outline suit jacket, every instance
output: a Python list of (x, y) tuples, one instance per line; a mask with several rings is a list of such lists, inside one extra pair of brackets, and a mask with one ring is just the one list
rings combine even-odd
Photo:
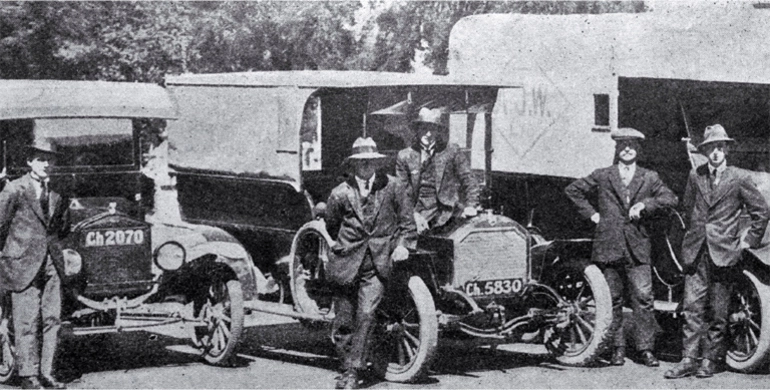
[(684, 202), (685, 211), (689, 224), (682, 243), (682, 262), (684, 266), (692, 267), (704, 243), (708, 245), (710, 256), (715, 265), (723, 267), (735, 265), (741, 257), (740, 242), (739, 219), (744, 205), (752, 221), (746, 237), (747, 243), (753, 248), (759, 247), (770, 217), (767, 203), (752, 180), (748, 171), (728, 165), (721, 175), (719, 183), (714, 190), (710, 190), (708, 177), (709, 173), (708, 163), (690, 171), (685, 191)]
[(374, 201), (374, 211), (375, 217), (372, 229), (367, 229), (364, 223), (361, 199), (354, 176), (333, 189), (327, 203), (326, 224), (329, 234), (337, 241), (331, 249), (326, 275), (328, 280), (343, 285), (353, 282), (364, 259), (367, 249), (371, 251), (372, 259), (379, 275), (386, 279), (390, 276), (392, 265), (391, 252), (399, 245), (414, 249), (416, 241), (416, 228), (413, 216), (413, 207), (406, 193), (404, 184), (396, 178), (378, 172), (369, 195), (370, 201)]
[[(439, 145), (433, 157), (434, 161), (436, 183), (437, 199), (440, 204), (454, 210), (458, 215), (466, 206), (478, 206), (479, 188), (471, 172), (470, 164), (464, 152), (455, 144), (450, 144), (443, 146)], [(421, 169), (421, 152), (419, 146), (414, 146), (400, 151), (397, 156), (396, 163), (396, 176), (406, 183), (412, 199), (412, 205), (416, 204), (418, 199)]]
[(68, 205), (57, 192), (49, 190), (49, 219), (45, 217), (35, 190), (35, 183), (29, 173), (7, 184), (0, 194), (0, 239), (3, 245), (0, 257), (0, 288), (16, 292), (23, 290), (30, 284), (40, 270), (48, 254), (50, 254), (59, 274), (63, 275), (63, 259), (61, 254), (60, 239), (65, 236), (68, 228), (67, 213)]
[(625, 204), (623, 185), (617, 165), (596, 170), (588, 176), (577, 180), (566, 187), (565, 193), (577, 207), (580, 214), (587, 219), (597, 212), (588, 199), (589, 195), (596, 193), (600, 220), (596, 228), (592, 256), (593, 262), (604, 263), (616, 261), (623, 258), (627, 252), (642, 264), (649, 264), (651, 247), (649, 235), (642, 220), (632, 221), (628, 216), (630, 207), (639, 202), (644, 203), (646, 212), (650, 213), (662, 208), (675, 206), (679, 200), (662, 181), (656, 172), (637, 166), (634, 176), (628, 186), (630, 202)]

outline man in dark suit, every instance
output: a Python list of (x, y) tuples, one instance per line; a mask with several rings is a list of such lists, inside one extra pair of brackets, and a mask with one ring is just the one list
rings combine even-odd
[(414, 145), (399, 151), (396, 162), (396, 176), (407, 184), (413, 202), (415, 222), (419, 233), (446, 225), (452, 218), (476, 216), (477, 212), (479, 189), (473, 177), (467, 156), (457, 145), (447, 142), (448, 132), (446, 125), (446, 116), (441, 109), (422, 108), (413, 124), (417, 139)]
[(342, 359), (343, 374), (337, 383), (336, 388), (358, 388), (358, 375), (366, 366), (368, 343), (375, 320), (375, 311), (384, 294), (394, 261), (407, 260), (409, 248), (415, 246), (415, 230), (412, 207), (402, 182), (396, 178), (375, 171), (385, 156), (377, 152), (376, 143), (370, 138), (358, 138), (353, 145), (353, 154), (347, 159), (354, 171), (353, 176), (333, 189), (327, 203), (326, 218), (327, 231), (336, 242), (332, 247), (326, 272), (327, 279), (338, 286), (335, 296), (336, 315), (333, 326), (333, 335)]
[[(679, 365), (665, 373), (665, 377), (671, 379), (694, 375), (700, 378), (710, 378), (724, 361), (727, 349), (726, 338), (730, 300), (733, 286), (740, 276), (739, 262), (744, 248), (759, 248), (770, 217), (767, 203), (746, 171), (726, 164), (729, 143), (733, 141), (720, 124), (706, 127), (703, 141), (697, 148), (708, 157), (708, 163), (700, 166), (690, 172), (683, 200), (689, 223), (682, 243), (681, 260), (686, 274), (683, 302), (683, 311), (685, 322), (683, 330), (683, 358)], [(750, 227), (744, 239), (740, 237), (739, 222), (741, 212), (745, 207), (751, 219)], [(703, 358), (698, 366), (698, 358)]]
[[(637, 155), (645, 135), (632, 128), (620, 128), (610, 136), (616, 141), (616, 165), (596, 170), (588, 176), (577, 180), (566, 187), (565, 192), (577, 207), (581, 215), (597, 224), (593, 246), (592, 261), (600, 266), (609, 285), (613, 304), (613, 320), (610, 328), (614, 335), (614, 351), (610, 364), (623, 366), (625, 358), (625, 336), (623, 328), (623, 314), (624, 288), (629, 288), (630, 305), (634, 314), (634, 334), (637, 348), (641, 353), (642, 362), (648, 366), (658, 366), (659, 362), (653, 353), (657, 326), (653, 311), (652, 279), (650, 261), (651, 242), (643, 220), (645, 216), (659, 209), (676, 205), (679, 199), (666, 187), (656, 172), (636, 166)], [(597, 195), (598, 210), (589, 202), (588, 196)]]
[(61, 250), (57, 241), (67, 233), (66, 212), (68, 207), (59, 194), (49, 189), (49, 168), (53, 163), (55, 154), (50, 144), (44, 141), (39, 141), (28, 147), (27, 163), (31, 169), (29, 173), (7, 184), (0, 194), (0, 237), (4, 237), (0, 267), (0, 286), (6, 291), (11, 291), (13, 322), (17, 355), (17, 366), (22, 388), (64, 388), (65, 386), (53, 377), (53, 364), (60, 326), (61, 296), (60, 272), (63, 268)]

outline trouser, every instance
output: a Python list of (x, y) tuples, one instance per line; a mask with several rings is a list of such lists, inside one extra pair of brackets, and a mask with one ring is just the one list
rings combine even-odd
[(379, 277), (372, 261), (371, 255), (368, 250), (355, 281), (349, 286), (342, 286), (335, 296), (335, 302), (336, 314), (333, 325), (333, 338), (336, 344), (337, 350), (342, 360), (342, 369), (362, 369), (366, 367), (366, 361), (369, 346), (376, 319), (375, 312), (384, 295), (385, 287), (383, 280)]
[(610, 328), (614, 338), (614, 347), (626, 347), (626, 340), (623, 322), (624, 291), (627, 286), (630, 306), (633, 311), (633, 319), (634, 323), (633, 334), (637, 350), (654, 350), (655, 336), (658, 326), (654, 316), (654, 301), (652, 289), (651, 268), (649, 264), (633, 264), (623, 261), (602, 265), (603, 273), (609, 286), (612, 301), (613, 319)]
[(734, 284), (740, 274), (738, 267), (719, 267), (714, 264), (705, 245), (698, 256), (695, 272), (685, 276), (683, 303), (684, 324), (683, 329), (683, 357), (696, 359), (702, 357), (717, 362), (723, 362), (727, 351), (726, 336), (728, 321), (730, 299), (732, 295)]
[(60, 316), (61, 312), (61, 281), (49, 255), (45, 261), (38, 274), (29, 286), (23, 290), (11, 293), (13, 320), (17, 358), (18, 376), (51, 375), (55, 353), (58, 342), (58, 335), (61, 324)]

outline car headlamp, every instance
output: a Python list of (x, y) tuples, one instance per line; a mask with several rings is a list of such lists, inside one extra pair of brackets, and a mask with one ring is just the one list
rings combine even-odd
[(62, 252), (64, 263), (64, 268), (65, 276), (72, 276), (76, 275), (81, 272), (82, 268), (82, 258), (80, 254), (76, 251), (72, 249), (63, 249)]
[(165, 271), (173, 271), (182, 267), (186, 259), (186, 252), (183, 246), (177, 242), (169, 241), (157, 248), (154, 254), (154, 260), (156, 265), (161, 269)]

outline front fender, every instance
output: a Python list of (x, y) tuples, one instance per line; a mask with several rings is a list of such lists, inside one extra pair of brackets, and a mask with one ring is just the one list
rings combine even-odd
[(531, 248), (531, 260), (532, 278), (541, 282), (548, 274), (548, 270), (557, 265), (575, 263), (587, 263), (591, 260), (592, 243), (592, 239), (566, 239), (560, 240), (547, 241), (535, 244)]
[(185, 249), (187, 262), (202, 261), (213, 256), (215, 261), (226, 265), (231, 268), (241, 283), (245, 300), (257, 298), (257, 282), (253, 262), (250, 256), (237, 239), (221, 229), (208, 226), (183, 223), (157, 223), (152, 226), (153, 252), (159, 247), (165, 243), (172, 241), (179, 243)]

